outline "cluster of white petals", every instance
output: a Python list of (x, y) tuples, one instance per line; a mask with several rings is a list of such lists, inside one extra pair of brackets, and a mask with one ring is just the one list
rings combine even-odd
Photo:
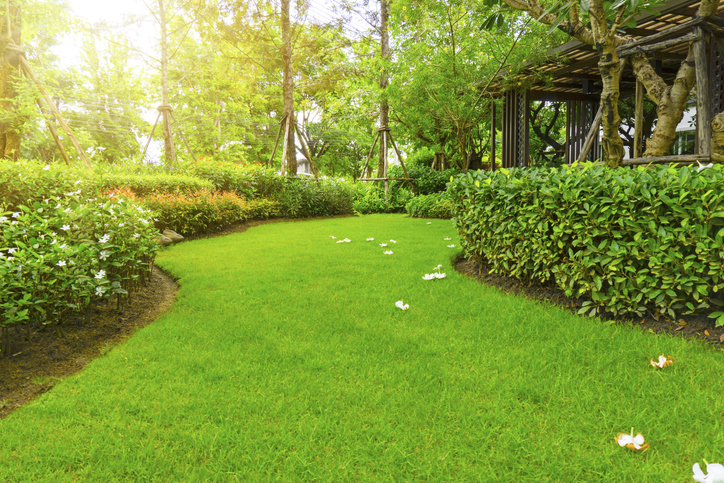
[(384, 251), (383, 253), (386, 255), (390, 255), (394, 253), (391, 251)]
[(347, 243), (351, 242), (351, 240), (347, 238), (345, 238), (345, 239), (337, 241), (337, 243)]
[(446, 246), (449, 248), (453, 248), (456, 246), (453, 244), (449, 245)]
[(386, 247), (387, 245), (386, 243), (382, 243), (381, 242), (380, 247)]
[(701, 469), (698, 462), (694, 464), (692, 469), (693, 473), (693, 478), (696, 482), (703, 483), (724, 483), (724, 466), (717, 463), (710, 464), (706, 463), (707, 474), (705, 475)]
[(397, 301), (395, 305), (402, 310), (408, 310), (409, 308), (409, 304), (404, 304), (403, 301)]
[(374, 238), (370, 237), (371, 238), (367, 238), (366, 241), (374, 241)]

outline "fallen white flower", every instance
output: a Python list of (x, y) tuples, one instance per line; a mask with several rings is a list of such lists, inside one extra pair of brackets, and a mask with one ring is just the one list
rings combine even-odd
[(391, 239), (390, 241), (391, 243), (395, 243), (396, 245), (396, 241)]
[(374, 238), (370, 237), (371, 238), (367, 238), (366, 241), (374, 241)]
[(432, 280), (436, 278), (435, 275), (436, 274), (426, 274), (422, 277), (424, 281), (425, 280)]
[(391, 251), (386, 251), (382, 253), (386, 254), (384, 255), (390, 255), (394, 253)]
[(622, 433), (618, 433), (615, 438), (620, 447), (625, 447), (637, 451), (648, 448), (649, 443), (645, 443), (644, 437), (641, 433), (637, 433), (634, 437), (633, 432), (633, 427), (631, 433), (631, 434)]
[(337, 238), (334, 236), (330, 236), (330, 238), (335, 239)]
[(380, 247), (386, 247), (387, 245), (386, 243), (382, 243), (381, 242)]
[(718, 463), (710, 464), (706, 463), (706, 469), (708, 474), (705, 475), (701, 469), (698, 462), (693, 465), (693, 479), (700, 483), (724, 483), (724, 466)]
[(656, 362), (652, 359), (651, 358), (650, 363), (653, 367), (658, 368), (664, 368), (673, 364), (673, 360), (670, 356), (668, 357), (662, 354), (658, 357), (658, 362)]
[(698, 160), (697, 162), (699, 165), (698, 169), (697, 167), (697, 172), (701, 172), (704, 169), (713, 167), (713, 163), (710, 163), (706, 165), (702, 165)]
[(409, 304), (404, 304), (403, 301), (397, 301), (395, 305), (402, 310), (408, 310), (409, 308)]
[(452, 240), (450, 239), (452, 238), (447, 237), (443, 239), (446, 241)]
[(433, 223), (431, 222), (427, 222), (428, 225)]
[(449, 248), (453, 248), (456, 246), (453, 244), (449, 245), (446, 246)]

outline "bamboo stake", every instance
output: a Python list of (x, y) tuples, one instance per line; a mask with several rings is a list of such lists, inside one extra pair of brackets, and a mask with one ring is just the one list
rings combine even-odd
[(413, 194), (416, 195), (414, 187), (412, 183), (412, 179), (410, 178), (403, 160), (402, 159), (400, 152), (390, 132), (390, 140), (395, 151), (397, 155), (399, 161), (403, 169), (404, 174), (407, 181)]
[(67, 123), (59, 111), (52, 98), (37, 78), (31, 68), (24, 55), (19, 55), (19, 60), (20, 64), (25, 71), (27, 76), (31, 78), (43, 95), (48, 105), (58, 121), (61, 125), (66, 133), (69, 137), (80, 158), (88, 169), (93, 169), (89, 161)]
[(383, 148), (383, 156), (384, 170), (383, 168), (384, 179), (385, 201), (388, 202), (389, 187), (388, 172), (388, 144), (389, 128), (388, 130), (383, 131), (382, 136), (381, 148)]

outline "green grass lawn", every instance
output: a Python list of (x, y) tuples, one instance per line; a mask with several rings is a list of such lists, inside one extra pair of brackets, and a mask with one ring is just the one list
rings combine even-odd
[[(39, 399), (0, 421), (0, 481), (164, 481), (401, 482), (406, 481), (495, 482), (691, 482), (691, 466), (695, 461), (724, 462), (724, 356), (698, 343), (643, 333), (633, 328), (609, 324), (496, 291), (455, 273), (450, 263), (459, 243), (450, 221), (410, 219), (397, 214), (262, 225), (234, 235), (179, 244), (161, 252), (157, 263), (180, 280), (178, 300), (164, 316)], [(652, 445), (640, 454), (617, 446), (614, 436), (635, 427)], [(673, 356), (676, 364), (660, 372), (647, 362), (662, 353)], [(439, 263), (446, 279), (423, 281)], [(394, 305), (400, 299), (411, 307), (404, 312)]]

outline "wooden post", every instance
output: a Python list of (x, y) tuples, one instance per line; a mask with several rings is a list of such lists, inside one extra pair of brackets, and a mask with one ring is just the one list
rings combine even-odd
[(291, 124), (291, 117), (287, 115), (285, 120), (285, 124), (284, 131), (285, 132), (283, 144), (283, 151), (281, 169), (281, 173), (282, 177), (285, 173), (285, 170), (287, 163), (288, 144), (290, 124)]
[(634, 143), (633, 158), (641, 157), (642, 153), (642, 137), (644, 106), (644, 91), (643, 93), (644, 86), (638, 79), (636, 82), (635, 107), (635, 126)]
[(705, 30), (698, 26), (694, 30), (694, 34), (698, 34), (698, 38), (692, 45), (695, 61), (697, 104), (697, 145), (699, 154), (709, 155), (711, 151), (712, 94), (711, 91), (711, 82), (708, 74), (709, 60), (708, 35)]
[(405, 178), (407, 178), (408, 183), (412, 192), (412, 193), (416, 195), (415, 190), (407, 171), (406, 167), (395, 142), (390, 131), (390, 141), (395, 151), (404, 173)]
[(67, 123), (59, 111), (52, 98), (37, 78), (31, 68), (24, 55), (20, 55), (19, 58), (20, 63), (26, 74), (36, 85), (44, 97), (46, 102), (55, 116), (61, 126), (68, 136), (82, 161), (88, 169), (92, 169), (91, 165), (80, 145), (71, 130)]
[[(189, 153), (194, 160), (196, 165), (198, 165), (198, 160), (196, 159), (194, 154), (186, 140), (184, 135), (182, 131), (179, 128), (179, 133), (181, 136), (183, 141), (189, 152)], [(177, 125), (178, 123), (174, 116), (172, 111), (170, 109), (169, 112), (171, 118)]]
[(385, 129), (382, 133), (381, 150), (382, 148), (382, 157), (384, 165), (383, 170), (384, 184), (385, 198), (386, 204), (388, 201), (389, 188), (388, 171), (388, 141), (389, 129)]
[(491, 100), (491, 124), (490, 141), (491, 145), (489, 167), (490, 171), (495, 171), (496, 142), (496, 107), (495, 100)]

